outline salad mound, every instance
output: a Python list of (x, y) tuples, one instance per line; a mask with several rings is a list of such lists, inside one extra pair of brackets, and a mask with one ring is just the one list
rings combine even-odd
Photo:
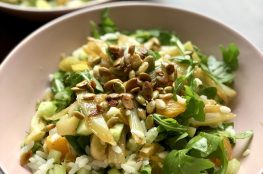
[(201, 52), (199, 48), (188, 41), (183, 44), (174, 33), (162, 30), (137, 30), (133, 32), (120, 32), (106, 10), (102, 13), (101, 24), (91, 22), (92, 32), (86, 44), (77, 49), (70, 56), (63, 56), (59, 64), (59, 70), (50, 76), (50, 88), (42, 101), (37, 104), (36, 112), (31, 121), (31, 128), (23, 143), (20, 160), (21, 165), (29, 167), (33, 173), (62, 174), (95, 174), (106, 173), (110, 174), (133, 173), (149, 174), (153, 173), (174, 174), (232, 174), (237, 173), (240, 165), (239, 161), (233, 157), (232, 151), (237, 139), (253, 137), (251, 130), (236, 135), (232, 120), (236, 116), (227, 105), (236, 95), (236, 91), (232, 88), (234, 77), (234, 72), (238, 67), (238, 60), (239, 50), (235, 44), (230, 44), (226, 47), (221, 46), (222, 60), (218, 60), (213, 56), (208, 56)]

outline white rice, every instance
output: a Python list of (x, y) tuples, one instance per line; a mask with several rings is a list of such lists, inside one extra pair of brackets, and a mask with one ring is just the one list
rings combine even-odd
[(134, 160), (136, 159), (136, 154), (132, 154), (126, 158), (126, 162), (123, 164), (121, 164), (121, 168), (123, 169), (125, 174), (135, 174), (139, 173), (139, 169), (140, 169), (143, 163), (143, 161), (138, 161)]
[(203, 84), (201, 80), (199, 78), (195, 78), (194, 80), (197, 86), (199, 86)]
[(35, 154), (30, 158), (29, 159), (28, 167), (30, 167), (32, 169), (33, 173), (38, 174), (45, 174), (49, 169), (53, 167), (54, 159), (45, 160), (47, 159), (45, 159), (47, 155), (43, 152), (41, 151), (37, 151), (36, 154)]
[(47, 159), (47, 154), (46, 154), (43, 152), (38, 150), (37, 152), (36, 150), (36, 154), (42, 158), (45, 159)]
[(109, 40), (114, 40), (118, 39), (118, 38), (120, 34), (119, 32), (114, 32), (116, 33), (108, 33), (100, 37), (100, 39), (104, 41)]
[(49, 81), (51, 82), (53, 80), (54, 76), (53, 74), (49, 74), (48, 77)]
[(176, 95), (178, 103), (182, 104), (186, 104), (186, 99), (185, 99), (178, 95)]
[(221, 106), (220, 109), (221, 112), (224, 113), (230, 113), (231, 111), (231, 109), (230, 108), (225, 106)]
[(250, 149), (248, 149), (244, 151), (242, 155), (243, 157), (247, 157), (250, 153)]
[(55, 142), (57, 140), (61, 137), (58, 133), (53, 133), (55, 134), (51, 135), (51, 139), (50, 137), (51, 142)]
[(122, 153), (122, 149), (118, 146), (112, 146), (113, 151), (119, 154)]
[(150, 159), (144, 159), (142, 163), (144, 165), (148, 165), (150, 163), (149, 160)]
[(49, 131), (49, 135), (51, 136), (57, 133), (57, 128), (56, 127), (54, 128)]
[(45, 164), (43, 164), (40, 166), (38, 172), (37, 170), (35, 174), (46, 174), (48, 170), (52, 168), (53, 167), (54, 159), (53, 158), (48, 160), (47, 160)]
[(71, 168), (68, 173), (70, 174), (74, 174), (75, 173), (82, 168), (86, 168), (87, 170), (91, 170), (91, 166), (88, 164), (90, 160), (88, 156), (87, 155), (83, 155), (81, 156), (76, 158), (75, 163), (72, 162), (68, 163), (68, 166), (71, 167)]

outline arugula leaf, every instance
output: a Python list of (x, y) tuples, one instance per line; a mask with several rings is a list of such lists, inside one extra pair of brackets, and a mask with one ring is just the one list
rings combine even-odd
[(174, 85), (173, 92), (173, 96), (174, 100), (178, 100), (177, 99), (176, 95), (181, 92), (185, 84), (190, 81), (193, 80), (192, 75), (193, 77), (194, 68), (193, 66), (189, 66), (187, 70), (187, 71), (186, 75), (179, 77), (175, 80)]
[(160, 33), (160, 31), (158, 30), (136, 30), (134, 34), (135, 37), (137, 41), (139, 41), (141, 43), (147, 42), (148, 40), (154, 37), (157, 37), (157, 39)]
[(193, 61), (190, 56), (177, 56), (176, 58), (175, 56), (175, 61), (176, 61), (183, 64), (187, 64), (191, 65), (193, 62)]
[(161, 115), (157, 114), (153, 114), (153, 119), (163, 128), (168, 131), (173, 131), (181, 133), (183, 133), (187, 131), (187, 127), (184, 126), (179, 124), (175, 119), (171, 118), (167, 118)]
[(186, 137), (188, 137), (188, 133), (184, 132), (186, 133), (169, 138), (167, 137), (171, 137), (169, 135), (166, 137), (165, 144), (171, 149), (181, 149), (185, 148), (185, 147), (187, 143)]
[(234, 78), (234, 74), (233, 71), (235, 71), (238, 67), (239, 66), (238, 59), (239, 51), (238, 47), (234, 44), (229, 44), (227, 48), (225, 48), (221, 46), (221, 49), (223, 57), (223, 61), (216, 60), (216, 58), (212, 56), (210, 56), (206, 59), (204, 55), (203, 58), (205, 59), (201, 60), (200, 68), (201, 66), (202, 70), (206, 72), (212, 80), (213, 79), (216, 83), (220, 83), (224, 84), (229, 85), (233, 82)]
[(164, 45), (172, 45), (176, 44), (174, 42), (174, 38), (176, 38), (174, 34), (170, 32), (164, 31), (160, 31), (158, 38), (161, 44)]
[[(188, 143), (184, 149), (177, 151), (175, 150), (169, 153), (165, 159), (163, 168), (164, 174), (168, 173), (185, 174), (198, 174), (209, 171), (215, 171), (212, 173), (218, 174), (225, 173), (227, 169), (228, 165), (228, 157), (227, 152), (224, 145), (224, 141), (225, 137), (217, 134), (211, 134), (203, 132), (200, 132), (197, 136), (193, 137)], [(214, 165), (209, 159), (217, 159), (221, 161), (221, 165), (216, 167)]]
[(103, 92), (104, 91), (103, 88), (98, 80), (88, 71), (82, 71), (84, 72), (80, 72), (80, 74), (83, 78), (84, 81), (84, 79), (87, 80), (89, 83), (91, 80), (95, 82), (96, 86), (95, 88), (97, 93)]
[(185, 112), (184, 111), (183, 116), (188, 118), (192, 117), (196, 120), (200, 121), (204, 121), (205, 119), (204, 109), (204, 105), (203, 101), (195, 99), (196, 98), (190, 98), (190, 100), (188, 100), (187, 104), (187, 108)]
[(225, 64), (228, 68), (229, 71), (231, 72), (237, 70), (237, 69), (239, 65), (238, 59), (239, 51), (238, 47), (233, 43), (230, 43), (226, 48), (222, 46), (221, 47), (220, 46), (223, 57), (223, 60)]
[(148, 50), (148, 55), (154, 56), (152, 57), (156, 60), (157, 60), (161, 58), (161, 54), (160, 56), (159, 52), (150, 50)]
[(97, 39), (101, 38), (100, 37), (100, 32), (97, 25), (94, 21), (90, 21), (91, 31), (91, 36)]
[(91, 75), (88, 71), (78, 72), (65, 72), (59, 71), (55, 73), (54, 73), (52, 82), (51, 83), (51, 88), (54, 95), (54, 103), (56, 104), (57, 108), (57, 112), (65, 108), (73, 102), (75, 98), (75, 96), (71, 88), (75, 86), (79, 83), (84, 80), (86, 80), (90, 82), (91, 80), (95, 82), (96, 84), (96, 92), (103, 92), (103, 89), (100, 83), (94, 78), (92, 74)]
[(74, 136), (69, 135), (65, 136), (69, 143), (78, 155), (86, 154), (85, 149), (86, 146), (90, 143), (89, 141), (89, 137), (87, 136)]
[(62, 90), (55, 94), (54, 99), (54, 103), (56, 104), (57, 108), (57, 112), (65, 108), (70, 104), (71, 104), (74, 99), (73, 91), (69, 88), (66, 88)]
[(196, 120), (200, 121), (204, 121), (205, 119), (204, 107), (204, 103), (203, 101), (199, 99), (199, 97), (189, 86), (185, 86), (185, 93), (187, 101), (187, 106), (186, 110), (182, 115), (182, 117), (186, 118), (190, 118), (192, 117)]
[(198, 47), (194, 46), (193, 45), (194, 49), (194, 50), (197, 54), (200, 59), (201, 62), (199, 63), (203, 64), (207, 66), (207, 62), (208, 56), (202, 53), (201, 51)]
[(138, 41), (141, 43), (145, 43), (146, 42), (150, 39), (154, 37), (155, 37), (160, 41), (161, 45), (176, 45), (176, 40), (180, 40), (172, 33), (167, 31), (155, 29), (151, 30), (136, 30), (134, 34), (133, 34), (137, 40)]
[(208, 99), (214, 99), (217, 95), (217, 88), (213, 87), (207, 87), (200, 90), (200, 95), (204, 95), (207, 96)]
[(66, 73), (59, 71), (58, 71), (53, 74), (53, 78), (51, 82), (51, 89), (53, 93), (56, 93), (63, 90), (65, 88), (64, 85), (63, 81), (64, 75)]
[[(227, 152), (225, 148), (224, 141), (225, 137), (215, 134), (209, 134), (204, 132), (200, 132), (198, 136), (195, 137), (188, 143), (187, 148), (191, 149), (192, 148), (200, 151), (200, 156), (203, 157), (207, 157), (217, 159), (219, 159), (222, 165), (217, 168), (215, 173), (219, 174), (224, 173), (226, 172), (228, 164), (228, 157)], [(207, 143), (207, 147), (205, 151), (205, 148), (200, 148), (200, 140), (203, 140), (201, 139), (206, 139)], [(198, 146), (199, 143), (199, 148), (197, 148)]]
[(202, 132), (201, 133), (190, 140), (187, 146), (187, 148), (192, 148), (197, 150), (201, 152), (201, 157), (206, 157), (208, 156), (217, 150), (219, 146), (220, 142), (224, 141), (222, 140), (224, 139), (219, 136), (215, 135)]
[(109, 17), (109, 9), (104, 9), (106, 10), (103, 10), (101, 17), (101, 21), (98, 26), (97, 26), (95, 22), (90, 22), (91, 28), (91, 35), (96, 38), (98, 38), (102, 35), (109, 33), (113, 33), (117, 31), (118, 30), (116, 25), (113, 20)]
[(34, 153), (40, 149), (44, 148), (43, 147), (43, 143), (42, 145), (39, 141), (37, 142), (35, 142), (31, 150), (32, 152), (33, 153)]
[(63, 78), (65, 86), (71, 88), (75, 86), (77, 85), (75, 84), (77, 84), (84, 80), (84, 78), (79, 74), (81, 73), (73, 72), (66, 72), (64, 76), (64, 80)]
[(108, 33), (112, 33), (117, 31), (117, 27), (113, 20), (109, 17), (109, 9), (105, 9), (102, 13), (101, 23), (99, 24), (100, 30), (100, 32), (102, 35)]
[(208, 159), (198, 158), (187, 155), (188, 149), (178, 150), (180, 151), (175, 150), (171, 151), (167, 156), (164, 161), (163, 172), (165, 174), (200, 174), (204, 171), (206, 170), (214, 167), (214, 164)]

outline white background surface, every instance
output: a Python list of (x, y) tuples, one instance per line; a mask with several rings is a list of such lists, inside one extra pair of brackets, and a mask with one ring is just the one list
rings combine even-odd
[(197, 12), (213, 18), (217, 20), (221, 21), (229, 26), (234, 29), (238, 31), (249, 40), (254, 43), (257, 47), (263, 51), (263, 0), (152, 0), (155, 2), (174, 5), (175, 6)]

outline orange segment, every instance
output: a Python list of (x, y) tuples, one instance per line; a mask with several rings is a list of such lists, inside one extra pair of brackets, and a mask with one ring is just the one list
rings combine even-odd
[(226, 150), (228, 158), (228, 160), (231, 160), (232, 158), (232, 153), (233, 151), (232, 146), (228, 138), (224, 138), (224, 146)]
[(186, 110), (186, 108), (185, 104), (183, 104), (179, 103), (172, 99), (168, 99), (170, 100), (164, 100), (166, 104), (166, 108), (164, 109), (157, 109), (157, 113), (165, 116), (174, 118), (175, 117), (182, 113)]
[(54, 150), (56, 150), (61, 152), (63, 157), (67, 156), (66, 155), (66, 154), (71, 153), (70, 150), (68, 142), (65, 137), (60, 137), (58, 138), (54, 141), (52, 141), (51, 136), (48, 136), (46, 139), (45, 144), (46, 142), (46, 146), (48, 150), (49, 151), (53, 149)]

